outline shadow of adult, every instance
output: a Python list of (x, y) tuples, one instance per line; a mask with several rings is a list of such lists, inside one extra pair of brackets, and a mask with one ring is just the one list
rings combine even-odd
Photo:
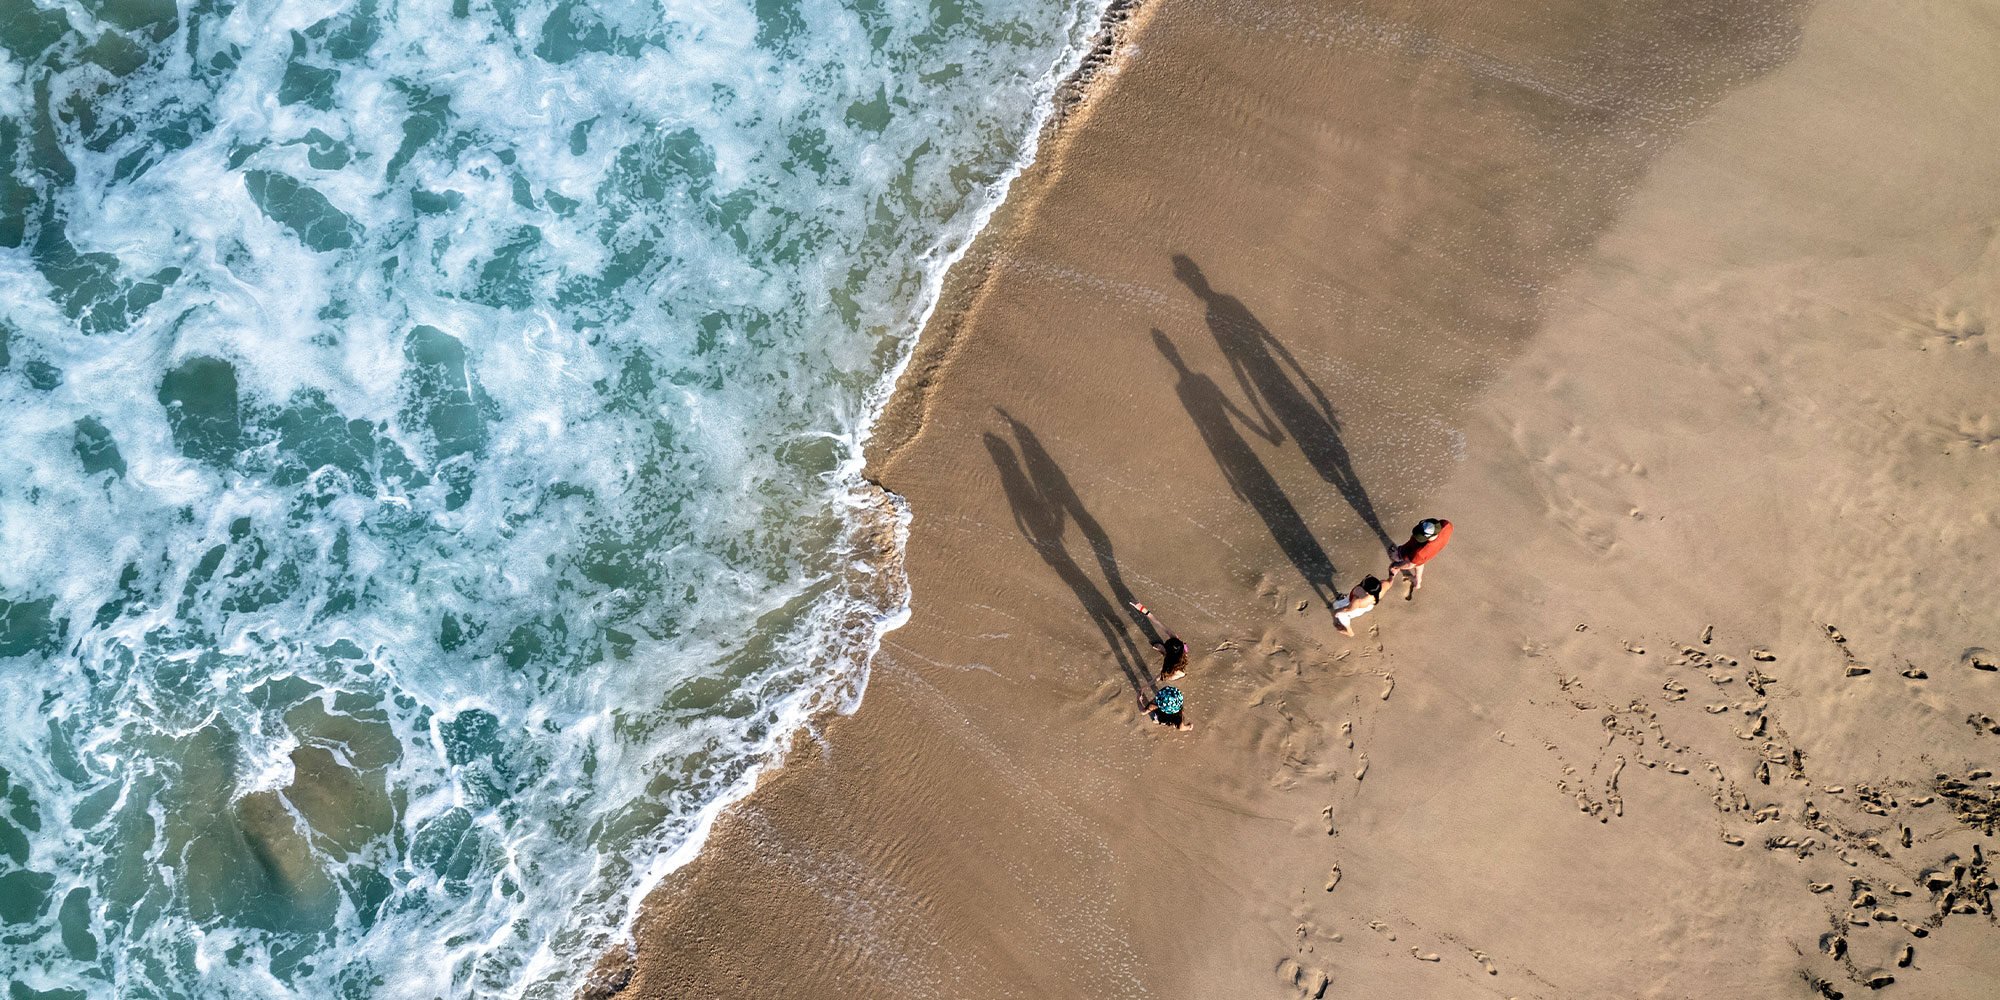
[(1015, 437), (1023, 464), (1033, 486), (1073, 520), (1089, 545), (1115, 600), (1121, 608), (1134, 599), (1122, 576), (1109, 535), (1089, 512), (1065, 474), (1031, 429), (1003, 409), (995, 408)]
[(1178, 373), (1176, 392), (1234, 493), (1255, 509), (1278, 544), (1322, 601), (1330, 603), (1334, 595), (1334, 566), (1275, 478), (1271, 475), (1235, 425), (1239, 420), (1259, 437), (1276, 445), (1284, 436), (1266, 415), (1250, 416), (1229, 399), (1210, 377), (1190, 370), (1169, 338), (1159, 330), (1152, 330), (1153, 343)]
[[(1019, 452), (1002, 437), (989, 431), (981, 437), (998, 471), (1018, 529), (1073, 593), (1106, 642), (1136, 696), (1144, 698), (1152, 684), (1140, 647), (1128, 629), (1120, 604), (1130, 599), (1115, 565), (1108, 535), (1087, 511), (1064, 474), (1030, 430), (1001, 411), (1019, 445)], [(1106, 595), (1070, 553), (1066, 542), (1067, 528), (1072, 519), (1093, 551), (1117, 600)]]
[(1334, 487), (1386, 548), (1396, 544), (1384, 529), (1364, 487), (1353, 468), (1350, 454), (1340, 437), (1341, 428), (1335, 408), (1286, 347), (1237, 298), (1214, 290), (1197, 264), (1184, 254), (1173, 256), (1175, 276), (1207, 304), (1206, 320), (1238, 383), (1259, 415), (1276, 421), (1297, 444), (1319, 476)]

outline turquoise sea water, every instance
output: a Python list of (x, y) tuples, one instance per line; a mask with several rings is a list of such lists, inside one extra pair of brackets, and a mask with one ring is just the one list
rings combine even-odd
[(690, 854), (713, 813), (814, 709), (854, 702), (875, 644), (907, 600), (893, 553), (869, 541), (896, 532), (906, 515), (859, 480), (857, 449), (948, 260), (981, 222), (1032, 142), (1040, 110), (1097, 16), (1091, 0), (688, 0), (684, 2), (0, 0), (0, 691), (0, 973), (11, 998), (568, 996), (581, 969), (620, 937), (636, 894)]

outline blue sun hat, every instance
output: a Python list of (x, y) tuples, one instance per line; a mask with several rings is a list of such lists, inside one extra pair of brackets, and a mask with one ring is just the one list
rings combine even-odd
[(1179, 713), (1182, 709), (1184, 701), (1183, 694), (1174, 686), (1163, 686), (1156, 692), (1156, 710), (1163, 715), (1171, 715)]

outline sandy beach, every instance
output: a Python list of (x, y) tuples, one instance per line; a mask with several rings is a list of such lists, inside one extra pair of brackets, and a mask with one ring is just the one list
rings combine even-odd
[[(909, 502), (912, 618), (883, 644), (858, 712), (822, 719), (643, 907), (632, 953), (611, 955), (582, 995), (661, 998), (1548, 997), (1992, 997), (2000, 984), (2000, 927), (1992, 907), (2000, 738), (2000, 363), (1990, 330), (2000, 291), (2000, 65), (2000, 8), (1990, 3), (1441, 3), (1152, 0), (1120, 11), (1115, 43), (951, 280), (871, 446), (871, 477)], [(1429, 515), (1457, 526), (1413, 602), (1398, 585), (1351, 639), (1337, 634), (1327, 608)], [(1187, 733), (1149, 723), (1137, 708), (1158, 662), (1135, 599), (1188, 641)]]

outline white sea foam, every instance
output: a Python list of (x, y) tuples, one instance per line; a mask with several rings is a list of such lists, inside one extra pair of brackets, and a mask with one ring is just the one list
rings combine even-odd
[[(712, 822), (815, 712), (858, 705), (868, 658), (908, 611), (899, 567), (873, 541), (885, 522), (899, 543), (909, 512), (860, 481), (860, 449), (950, 266), (1033, 151), (1039, 108), (1080, 51), (1096, 14), (1044, 0), (955, 9), (810, 0), (764, 7), (711, 1), (608, 11), (550, 2), (469, 11), (294, 2), (187, 7), (160, 36), (61, 7), (46, 38), (21, 28), (0, 71), (0, 105), (27, 121), (9, 175), (30, 194), (15, 249), (0, 248), (0, 305), (9, 336), (0, 392), (14, 447), (0, 457), (1, 713), (33, 721), (0, 743), (26, 856), (0, 859), (35, 882), (42, 913), (0, 962), (0, 975), (33, 989), (275, 996), (559, 996), (623, 929), (640, 893), (694, 854)], [(89, 44), (132, 37), (143, 66)]]

